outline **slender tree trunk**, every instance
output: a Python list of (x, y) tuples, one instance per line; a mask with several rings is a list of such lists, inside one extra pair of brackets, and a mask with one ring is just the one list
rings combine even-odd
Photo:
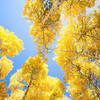
[(23, 100), (25, 100), (26, 97), (30, 87), (32, 82), (32, 75), (31, 73), (31, 78), (29, 83), (27, 87), (24, 95), (22, 99)]

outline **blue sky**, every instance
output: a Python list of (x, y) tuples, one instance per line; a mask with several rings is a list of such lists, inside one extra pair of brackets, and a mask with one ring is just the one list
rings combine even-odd
[[(7, 58), (9, 58), (13, 61), (13, 65), (14, 67), (12, 71), (10, 72), (6, 78), (6, 80), (8, 80), (7, 86), (9, 83), (11, 75), (13, 75), (17, 70), (17, 69), (21, 68), (21, 65), (25, 63), (25, 62), (28, 58), (30, 56), (32, 57), (38, 54), (36, 52), (36, 47), (33, 43), (33, 39), (32, 38), (29, 34), (29, 30), (31, 23), (27, 22), (27, 19), (23, 18), (22, 16), (22, 12), (25, 4), (25, 0), (0, 0), (0, 25), (4, 27), (4, 28), (9, 30), (11, 32), (15, 32), (15, 34), (18, 38), (22, 39), (24, 43), (24, 47), (25, 49), (18, 55), (13, 58), (9, 57)], [(63, 76), (63, 72), (62, 72), (60, 67), (56, 64), (57, 63), (53, 61), (52, 58), (54, 55), (55, 54), (51, 54), (47, 56), (49, 57), (48, 67), (48, 75), (55, 77), (58, 77), (62, 82)], [(68, 95), (67, 93), (64, 94)]]

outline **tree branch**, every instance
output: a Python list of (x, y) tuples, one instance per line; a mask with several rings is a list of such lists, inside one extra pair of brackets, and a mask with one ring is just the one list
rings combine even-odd
[(24, 95), (22, 100), (25, 100), (25, 96), (26, 97), (30, 87), (32, 82), (32, 78), (33, 74), (31, 72), (31, 76), (30, 81), (27, 87)]

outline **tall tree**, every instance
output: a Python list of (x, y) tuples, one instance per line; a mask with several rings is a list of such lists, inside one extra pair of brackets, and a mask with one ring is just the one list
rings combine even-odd
[(99, 63), (100, 55), (100, 36), (99, 31), (100, 33), (99, 22), (99, 18), (100, 20), (99, 13), (98, 11), (93, 14), (89, 16), (82, 15), (78, 16), (77, 21), (73, 21), (75, 22), (70, 24), (64, 29), (62, 37), (59, 39), (56, 50), (55, 51), (56, 55), (55, 60), (57, 61), (58, 65), (60, 65), (64, 71), (64, 82), (69, 84), (69, 89), (68, 89), (70, 92), (72, 97), (76, 100), (82, 100), (80, 99), (87, 100), (99, 100), (100, 98), (100, 67)]
[[(9, 97), (8, 100), (13, 100), (11, 99), (17, 100), (19, 97), (19, 100), (32, 100), (30, 99), (35, 100), (59, 100), (63, 97), (64, 93), (64, 88), (63, 84), (59, 79), (48, 76), (47, 75), (47, 66), (44, 61), (43, 61), (41, 57), (37, 56), (36, 56), (33, 58), (30, 57), (22, 67), (22, 69), (17, 71), (17, 73), (16, 73), (11, 77), (11, 81), (9, 87), (12, 91), (12, 93)], [(23, 92), (23, 87), (28, 87), (24, 90)], [(16, 93), (16, 97), (15, 95)]]

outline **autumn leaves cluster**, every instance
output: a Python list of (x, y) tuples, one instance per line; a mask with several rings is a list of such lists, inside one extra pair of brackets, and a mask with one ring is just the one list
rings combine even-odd
[[(0, 99), (3, 100), (7, 99), (10, 100), (47, 100), (68, 100), (68, 98), (64, 96), (65, 89), (64, 84), (68, 83), (67, 90), (70, 94), (71, 97), (75, 100), (100, 100), (100, 33), (100, 10), (97, 6), (98, 2), (97, 0), (26, 0), (26, 4), (23, 11), (23, 16), (27, 18), (27, 20), (33, 23), (30, 28), (30, 34), (33, 38), (34, 43), (37, 47), (37, 56), (33, 57), (29, 57), (25, 63), (15, 74), (11, 76), (10, 83), (8, 89), (5, 82), (0, 82)], [(14, 35), (14, 33), (10, 33), (2, 27), (0, 27), (0, 56), (3, 56), (0, 60), (0, 79), (4, 79), (13, 67), (12, 62), (6, 56), (13, 57), (23, 50), (23, 42)], [(64, 73), (63, 82), (62, 82), (57, 78), (52, 77), (48, 75), (48, 67), (47, 63), (49, 58), (46, 56), (52, 52), (56, 53), (54, 59), (61, 68)], [(87, 14), (87, 8), (90, 9), (93, 7), (98, 8), (94, 11), (90, 13), (92, 14)], [(51, 48), (54, 41), (58, 42), (57, 43), (55, 48)], [(6, 92), (11, 90), (11, 94), (9, 96)]]

